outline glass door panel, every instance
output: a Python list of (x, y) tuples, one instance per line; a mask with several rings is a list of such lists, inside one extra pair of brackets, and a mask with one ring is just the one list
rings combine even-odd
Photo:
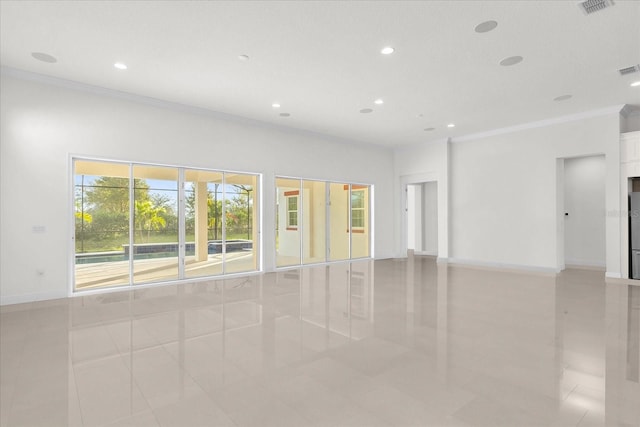
[(317, 263), (326, 261), (326, 183), (322, 181), (302, 181), (303, 194), (302, 201), (303, 205), (302, 214), (302, 224), (303, 264)]
[(369, 222), (370, 190), (369, 186), (353, 184), (351, 190), (351, 258), (362, 258), (370, 256), (370, 229)]
[(189, 278), (207, 276), (219, 275), (223, 273), (223, 205), (223, 172), (187, 169), (185, 175), (185, 277)]
[(134, 215), (133, 228), (134, 245), (132, 249), (133, 259), (133, 281), (135, 284), (179, 279), (179, 235), (178, 204), (178, 168), (134, 165), (133, 170), (134, 183), (133, 208)]
[(349, 259), (350, 240), (349, 219), (349, 203), (350, 185), (342, 183), (330, 183), (329, 195), (330, 203), (329, 211), (330, 213), (329, 223), (330, 229), (329, 241), (330, 247), (330, 260), (332, 261)]
[(129, 264), (127, 255), (129, 247), (129, 182), (130, 166), (126, 164), (80, 160), (75, 160), (74, 166), (75, 266), (75, 289), (80, 290), (127, 285), (129, 284)]
[(259, 243), (258, 234), (259, 214), (257, 210), (259, 193), (257, 176), (249, 174), (225, 173), (225, 192), (226, 196), (225, 203), (226, 246), (225, 265), (225, 273), (232, 273), (252, 271), (258, 270), (258, 251)]
[(300, 185), (301, 181), (296, 179), (276, 178), (276, 265), (279, 267), (293, 265), (299, 265), (301, 262), (301, 245), (300, 232), (301, 224), (299, 223), (300, 215)]

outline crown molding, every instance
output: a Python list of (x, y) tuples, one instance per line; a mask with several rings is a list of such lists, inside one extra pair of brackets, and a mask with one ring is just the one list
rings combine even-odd
[(0, 76), (7, 76), (22, 80), (30, 81), (82, 92), (134, 102), (183, 113), (204, 116), (220, 120), (234, 122), (248, 126), (261, 127), (287, 133), (322, 139), (365, 149), (389, 152), (393, 150), (392, 147), (362, 141), (343, 138), (314, 131), (275, 124), (245, 117), (189, 105), (107, 88), (42, 74), (32, 72), (10, 67), (2, 66), (0, 70)]
[(600, 109), (592, 110), (575, 114), (562, 116), (538, 121), (525, 123), (518, 125), (496, 129), (489, 131), (466, 135), (459, 137), (451, 138), (452, 143), (471, 141), (484, 138), (538, 128), (596, 117), (613, 114), (619, 114), (627, 105), (616, 105)]
[(447, 137), (440, 138), (431, 140), (424, 142), (417, 142), (409, 144), (396, 146), (394, 151), (409, 151), (418, 148), (428, 146), (432, 146), (440, 144), (446, 144), (450, 142), (450, 138)]
[(620, 114), (626, 118), (630, 116), (640, 115), (640, 107), (634, 106), (629, 104), (625, 104), (622, 109), (621, 108)]

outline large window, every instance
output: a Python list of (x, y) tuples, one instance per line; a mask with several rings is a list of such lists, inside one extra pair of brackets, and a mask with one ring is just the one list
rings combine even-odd
[(365, 185), (285, 178), (278, 177), (276, 181), (277, 196), (276, 247), (276, 265), (280, 267), (366, 257), (370, 256), (369, 197), (370, 187)]
[(258, 270), (258, 199), (258, 175), (140, 164), (108, 162), (76, 159), (74, 163), (75, 269), (75, 290), (158, 282), (188, 278)]

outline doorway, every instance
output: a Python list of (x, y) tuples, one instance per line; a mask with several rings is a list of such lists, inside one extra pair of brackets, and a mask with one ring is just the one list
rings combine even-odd
[(407, 185), (407, 250), (413, 250), (416, 255), (423, 255), (438, 256), (438, 190), (436, 181), (432, 181)]

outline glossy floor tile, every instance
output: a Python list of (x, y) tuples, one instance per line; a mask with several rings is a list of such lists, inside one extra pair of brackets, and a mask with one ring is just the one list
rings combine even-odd
[(372, 426), (640, 426), (640, 286), (605, 282), (602, 271), (568, 270), (557, 276), (495, 271), (443, 265), (425, 256), (404, 260), (363, 261), (302, 268), (261, 275), (107, 293), (62, 300), (2, 307), (0, 327), (0, 426)]

